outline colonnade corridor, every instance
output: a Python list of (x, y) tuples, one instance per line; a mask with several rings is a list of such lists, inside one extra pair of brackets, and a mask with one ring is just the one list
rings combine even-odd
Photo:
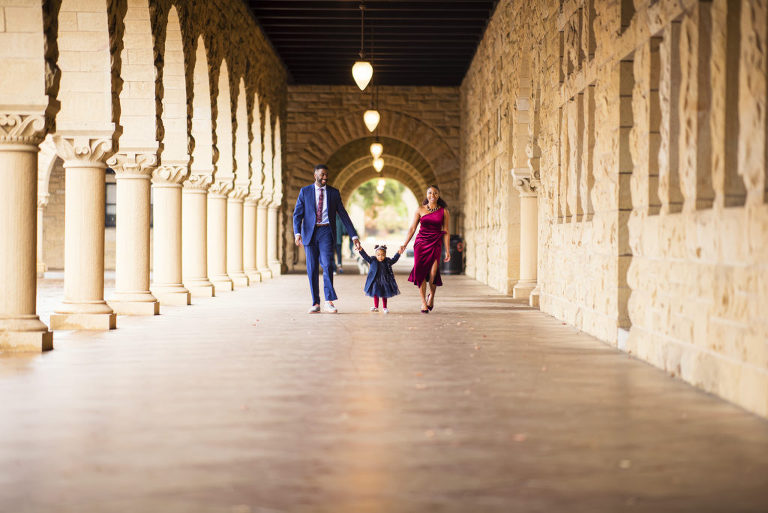
[(696, 511), (763, 511), (768, 497), (768, 423), (737, 407), (707, 394), (466, 276), (445, 276), (432, 314), (420, 314), (416, 290), (402, 273), (397, 277), (403, 294), (390, 300), (390, 315), (369, 312), (370, 301), (362, 293), (362, 276), (346, 273), (336, 277), (340, 314), (310, 315), (306, 275), (296, 273), (181, 307), (164, 307), (158, 317), (120, 317), (117, 331), (57, 332), (55, 352), (1, 355), (0, 376), (0, 503), (4, 512), (331, 512)]

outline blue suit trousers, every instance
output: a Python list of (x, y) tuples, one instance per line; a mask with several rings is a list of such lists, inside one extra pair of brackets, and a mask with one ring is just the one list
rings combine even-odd
[(333, 284), (333, 260), (335, 247), (330, 225), (324, 226), (316, 226), (309, 244), (305, 244), (306, 263), (313, 304), (320, 304), (319, 291), (319, 270), (318, 263), (322, 266), (323, 270), (324, 292), (326, 301), (332, 301), (337, 299)]

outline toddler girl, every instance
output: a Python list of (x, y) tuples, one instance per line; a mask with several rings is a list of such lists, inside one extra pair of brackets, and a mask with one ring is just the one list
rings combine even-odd
[(393, 258), (387, 258), (386, 253), (387, 249), (385, 245), (376, 245), (374, 249), (376, 254), (375, 258), (370, 257), (361, 246), (360, 254), (365, 261), (369, 263), (369, 270), (366, 282), (364, 288), (366, 295), (374, 298), (374, 306), (369, 309), (373, 312), (378, 312), (379, 298), (382, 298), (383, 313), (388, 313), (387, 304), (387, 298), (400, 294), (394, 275), (392, 267), (398, 260), (403, 251), (399, 251)]

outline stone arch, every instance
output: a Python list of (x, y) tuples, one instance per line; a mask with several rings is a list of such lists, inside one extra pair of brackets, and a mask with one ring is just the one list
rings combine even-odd
[(250, 157), (251, 170), (250, 191), (250, 197), (256, 200), (260, 199), (262, 194), (264, 177), (263, 172), (262, 123), (260, 109), (260, 101), (258, 93), (254, 93), (253, 98), (253, 104), (251, 116), (251, 134)]
[(49, 185), (50, 179), (57, 157), (55, 145), (51, 135), (48, 135), (40, 145), (40, 150), (38, 154), (38, 200), (44, 200), (46, 203), (49, 196)]
[(193, 174), (212, 176), (214, 171), (213, 165), (214, 159), (213, 134), (212, 115), (208, 60), (205, 44), (203, 37), (199, 35), (197, 42), (193, 75), (193, 96), (192, 103), (193, 107), (191, 133), (195, 141), (191, 169)]
[(280, 118), (279, 115), (275, 117), (275, 124), (273, 135), (274, 154), (273, 161), (273, 206), (280, 206), (283, 197), (282, 162), (282, 146), (281, 133)]
[(233, 144), (234, 140), (232, 128), (232, 116), (230, 86), (229, 73), (226, 59), (223, 59), (219, 68), (218, 77), (218, 86), (216, 96), (216, 109), (215, 142), (218, 153), (218, 158), (215, 162), (215, 178), (217, 182), (232, 182), (234, 178), (234, 161)]
[(264, 120), (263, 164), (264, 181), (263, 186), (262, 196), (267, 203), (271, 202), (272, 198), (274, 181), (273, 172), (273, 146), (272, 129), (270, 113), (270, 107), (268, 104), (265, 109)]
[(178, 12), (175, 6), (171, 6), (168, 12), (164, 46), (163, 59), (162, 87), (163, 91), (161, 116), (163, 129), (163, 144), (161, 152), (161, 164), (171, 164), (175, 163), (184, 164), (189, 160), (187, 112), (187, 86), (185, 70), (185, 59), (180, 21)]
[(388, 158), (385, 170), (381, 173), (377, 172), (372, 166), (370, 157), (362, 157), (350, 163), (341, 171), (347, 179), (340, 183), (336, 184), (345, 204), (358, 187), (369, 180), (377, 178), (392, 178), (404, 184), (418, 199), (428, 184), (410, 162), (394, 157)]
[[(447, 199), (457, 200), (459, 196), (459, 170), (458, 157), (444, 139), (431, 127), (421, 120), (399, 111), (380, 109), (381, 121), (377, 129), (378, 134), (383, 137), (408, 143), (420, 153), (433, 171), (437, 184)], [(327, 162), (337, 149), (352, 141), (370, 137), (370, 134), (362, 122), (363, 110), (348, 112), (317, 131), (315, 137), (308, 142), (298, 158), (298, 162), (307, 173), (307, 181), (311, 181), (311, 171), (317, 162)]]
[(247, 99), (244, 79), (241, 77), (239, 81), (235, 121), (236, 125), (235, 140), (235, 163), (236, 183), (239, 188), (244, 188), (247, 193), (251, 174), (249, 163), (249, 133), (247, 103)]
[(158, 135), (156, 114), (157, 108), (156, 104), (154, 47), (149, 4), (147, 0), (127, 0), (126, 6), (123, 41), (121, 55), (121, 77), (123, 81), (119, 96), (120, 104), (120, 124), (122, 131), (120, 138), (120, 153), (132, 152), (156, 153), (158, 146)]

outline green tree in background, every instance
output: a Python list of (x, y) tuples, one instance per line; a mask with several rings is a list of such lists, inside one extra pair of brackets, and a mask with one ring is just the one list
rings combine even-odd
[(356, 204), (362, 207), (365, 213), (365, 227), (366, 233), (379, 238), (385, 238), (391, 234), (403, 235), (408, 225), (408, 210), (402, 196), (406, 190), (405, 186), (398, 181), (391, 179), (384, 179), (384, 187), (380, 193), (378, 189), (378, 184), (380, 179), (376, 178), (363, 183), (353, 194), (350, 200), (350, 204)]

